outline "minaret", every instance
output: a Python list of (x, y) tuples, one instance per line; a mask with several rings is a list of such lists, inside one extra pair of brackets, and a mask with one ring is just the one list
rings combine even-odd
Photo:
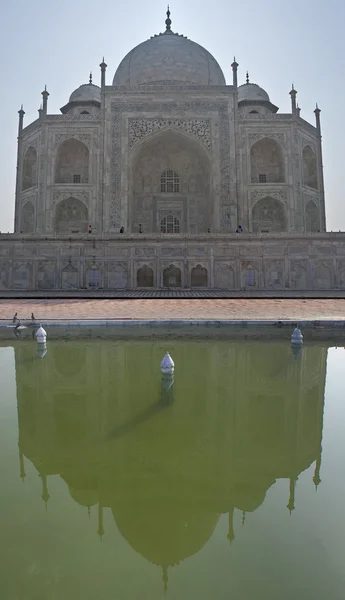
[(105, 152), (106, 138), (105, 134), (106, 126), (106, 119), (105, 98), (106, 76), (106, 71), (107, 65), (103, 57), (101, 64), (100, 62), (101, 76), (101, 141), (100, 162), (101, 166), (100, 187), (100, 221), (98, 226), (100, 231), (103, 232), (106, 226), (104, 215), (105, 192), (106, 186), (106, 163), (105, 158), (106, 150)]
[(319, 179), (321, 206), (322, 221), (320, 231), (326, 231), (325, 201), (324, 188), (323, 166), (322, 153), (322, 139), (321, 130), (320, 115), (321, 111), (316, 103), (316, 107), (314, 111), (316, 122), (317, 136), (317, 140), (319, 175)]
[(49, 94), (47, 90), (47, 86), (45, 85), (44, 91), (42, 92), (43, 104), (43, 114), (44, 116), (47, 115), (47, 110), (48, 100)]
[(22, 105), (20, 110), (18, 111), (19, 117), (18, 127), (17, 150), (17, 158), (16, 177), (15, 200), (15, 213), (14, 228), (14, 232), (19, 232), (19, 221), (20, 217), (19, 213), (20, 197), (21, 179), (22, 155), (22, 139), (23, 121), (25, 113)]
[(233, 506), (232, 508), (228, 514), (228, 532), (227, 537), (231, 545), (233, 540), (235, 539), (233, 524), (234, 508)]
[(237, 62), (236, 63), (236, 59), (234, 56), (234, 60), (231, 66), (232, 67), (233, 75), (233, 84), (234, 88), (237, 88), (238, 86), (237, 74), (238, 66), (239, 66)]
[(20, 444), (19, 446), (19, 454), (20, 472), (20, 477), (24, 483), (25, 476), (26, 477), (24, 461), (24, 455), (22, 451)]
[(292, 114), (294, 114), (295, 115), (297, 110), (296, 103), (296, 98), (297, 92), (294, 88), (294, 84), (292, 84), (292, 88), (289, 94), (290, 94), (291, 100), (291, 106)]
[(321, 482), (320, 474), (321, 462), (321, 451), (316, 461), (315, 470), (313, 478), (313, 480), (315, 487), (316, 492), (318, 487), (318, 486)]
[[(103, 93), (106, 83), (106, 71), (107, 65), (104, 60), (104, 56), (101, 63), (100, 62), (101, 74), (101, 90)], [(91, 76), (91, 84), (92, 82), (92, 74)]]
[(39, 474), (42, 480), (42, 495), (41, 497), (44, 502), (45, 502), (46, 509), (47, 511), (48, 500), (49, 502), (50, 497), (47, 486), (47, 477), (44, 473), (44, 475)]
[(99, 502), (98, 507), (98, 530), (97, 532), (99, 536), (101, 541), (104, 534), (103, 521), (103, 507)]
[(290, 493), (289, 502), (287, 506), (291, 516), (292, 511), (295, 510), (295, 491), (296, 483), (297, 479), (291, 478), (290, 479)]

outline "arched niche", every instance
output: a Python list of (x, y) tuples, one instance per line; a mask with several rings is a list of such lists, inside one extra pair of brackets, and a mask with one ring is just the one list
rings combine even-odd
[(283, 203), (274, 198), (268, 196), (256, 202), (252, 210), (252, 228), (253, 232), (279, 232), (286, 231), (287, 225), (285, 210)]
[(192, 268), (191, 273), (191, 287), (207, 287), (208, 285), (208, 272), (206, 268), (199, 264)]
[(171, 288), (174, 287), (182, 287), (182, 278), (181, 269), (175, 265), (171, 264), (171, 265), (163, 270), (163, 287)]
[(303, 168), (303, 185), (316, 189), (318, 188), (317, 181), (317, 166), (315, 154), (309, 145), (308, 145), (303, 148), (302, 158)]
[(54, 219), (54, 231), (61, 234), (86, 233), (88, 230), (88, 210), (85, 204), (77, 198), (70, 197), (61, 201), (56, 205)]
[(284, 159), (281, 145), (271, 138), (263, 138), (255, 143), (251, 148), (250, 156), (251, 166), (251, 183), (281, 183), (285, 181), (284, 172)]
[(79, 288), (79, 272), (77, 268), (71, 264), (69, 264), (64, 268), (62, 269), (61, 276), (61, 285), (62, 289), (70, 290)]
[(310, 200), (306, 205), (305, 212), (305, 223), (307, 232), (316, 232), (320, 231), (320, 219), (319, 210), (317, 206), (314, 201)]
[(168, 215), (172, 215), (173, 221), (171, 233), (190, 233), (207, 232), (212, 219), (211, 184), (211, 173), (209, 157), (202, 144), (190, 136), (171, 130), (165, 130), (144, 141), (135, 148), (131, 156), (129, 176), (129, 190), (128, 231), (137, 232), (141, 223), (143, 233), (151, 233), (168, 232)]
[(137, 287), (153, 287), (154, 285), (154, 274), (152, 268), (151, 268), (146, 265), (141, 266), (137, 271)]
[(72, 138), (63, 142), (58, 146), (55, 163), (55, 183), (67, 184), (86, 184), (89, 180), (89, 151), (86, 145), (80, 141)]
[(21, 226), (20, 231), (23, 233), (31, 233), (35, 231), (35, 210), (33, 204), (29, 201), (27, 201), (24, 206), (22, 210), (21, 219)]
[(37, 150), (33, 147), (31, 145), (25, 153), (23, 161), (22, 176), (22, 190), (28, 189), (37, 185)]

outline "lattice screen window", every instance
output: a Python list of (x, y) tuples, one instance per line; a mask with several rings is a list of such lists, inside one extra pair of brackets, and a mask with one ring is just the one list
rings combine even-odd
[(81, 175), (79, 174), (74, 174), (73, 177), (73, 183), (78, 184), (82, 183), (81, 182)]
[(161, 175), (161, 192), (166, 193), (180, 193), (180, 180), (179, 176), (175, 171), (171, 170), (165, 170)]
[(259, 174), (259, 183), (266, 183), (267, 181), (267, 175), (265, 174)]
[(166, 233), (171, 234), (175, 233), (180, 233), (180, 222), (178, 218), (173, 216), (174, 215), (166, 215), (168, 216), (164, 216), (161, 220), (161, 233)]

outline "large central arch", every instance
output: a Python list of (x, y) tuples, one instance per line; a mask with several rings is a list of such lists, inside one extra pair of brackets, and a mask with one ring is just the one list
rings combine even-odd
[[(128, 230), (133, 232), (174, 234), (175, 233), (193, 233), (206, 232), (212, 225), (211, 178), (210, 160), (207, 152), (200, 143), (189, 136), (169, 129), (154, 135), (140, 144), (131, 157), (129, 176), (129, 191)], [(161, 224), (170, 219), (177, 227), (167, 228)]]

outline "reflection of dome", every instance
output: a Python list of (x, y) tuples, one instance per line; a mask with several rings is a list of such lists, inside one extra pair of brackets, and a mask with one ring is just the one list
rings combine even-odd
[(194, 502), (188, 507), (188, 502), (177, 507), (172, 500), (164, 502), (160, 497), (151, 503), (151, 496), (149, 503), (147, 498), (143, 498), (142, 507), (137, 502), (135, 507), (127, 504), (120, 507), (119, 502), (113, 509), (113, 513), (118, 529), (133, 549), (155, 565), (172, 566), (199, 552), (210, 538), (218, 521), (218, 515), (208, 510), (199, 510)]
[(68, 102), (94, 102), (101, 103), (101, 91), (98, 86), (91, 83), (87, 83), (89, 84), (84, 84), (77, 88), (71, 95)]
[(214, 85), (225, 85), (225, 78), (219, 65), (212, 55), (203, 47), (181, 35), (175, 34), (170, 30), (171, 23), (168, 11), (167, 28), (164, 34), (160, 34), (140, 44), (129, 52), (121, 62), (114, 76), (113, 85), (131, 86), (168, 81), (174, 83), (185, 83), (205, 86)]
[(69, 486), (69, 492), (74, 501), (80, 505), (86, 507), (90, 507), (95, 505), (98, 501), (98, 490), (86, 489), (87, 490), (74, 489)]
[(256, 510), (263, 502), (265, 498), (268, 487), (259, 488), (249, 484), (239, 484), (235, 487), (233, 495), (234, 505), (239, 509), (246, 512), (252, 512)]
[(238, 102), (247, 101), (247, 102), (254, 101), (259, 101), (270, 102), (270, 99), (266, 91), (260, 87), (256, 84), (247, 82), (246, 84), (239, 86), (238, 91)]

